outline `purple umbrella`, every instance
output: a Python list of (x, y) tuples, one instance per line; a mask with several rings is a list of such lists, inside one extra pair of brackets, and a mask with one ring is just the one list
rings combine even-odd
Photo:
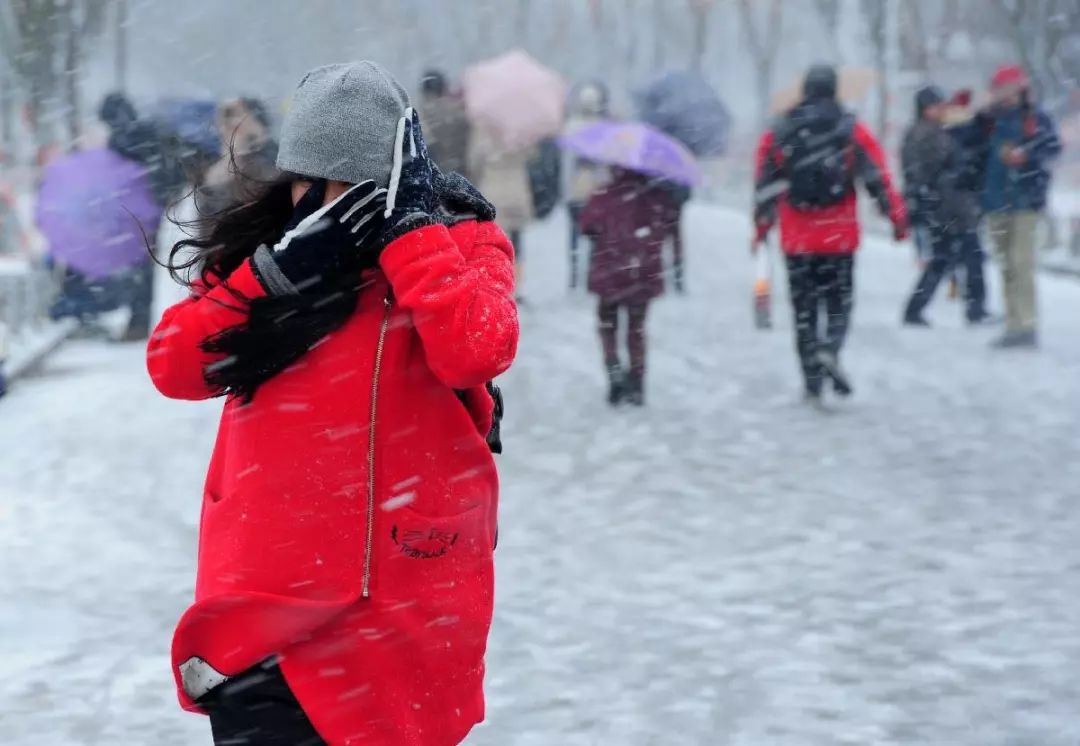
[(588, 160), (609, 164), (663, 178), (689, 186), (697, 184), (701, 178), (701, 172), (695, 157), (684, 145), (654, 128), (645, 124), (629, 122), (601, 122), (586, 126), (559, 138), (561, 146)]
[(54, 161), (45, 170), (36, 208), (37, 225), (47, 240), (49, 255), (92, 279), (99, 279), (141, 262), (148, 257), (144, 234), (154, 236), (163, 211), (153, 198), (142, 166), (107, 149), (95, 149), (73, 153)]

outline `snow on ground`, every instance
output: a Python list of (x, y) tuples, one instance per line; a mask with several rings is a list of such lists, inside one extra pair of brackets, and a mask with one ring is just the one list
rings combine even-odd
[[(520, 359), (504, 382), (507, 398), (497, 613), (489, 660), (489, 720), (468, 742), (477, 746), (942, 744), (1071, 746), (1080, 741), (1080, 630), (1079, 522), (1080, 284), (1066, 278), (1042, 278), (1043, 348), (1037, 353), (1000, 354), (986, 349), (993, 330), (964, 328), (959, 306), (940, 297), (931, 309), (934, 331), (900, 329), (900, 306), (915, 277), (908, 248), (873, 244), (861, 255), (855, 326), (846, 357), (858, 389), (856, 398), (823, 415), (802, 406), (785, 299), (777, 298), (777, 330), (752, 330), (746, 220), (732, 213), (700, 206), (689, 211), (689, 296), (661, 300), (650, 319), (649, 408), (612, 412), (606, 406), (590, 299), (566, 293), (562, 217), (527, 235), (528, 275)], [(206, 722), (176, 708), (166, 655), (172, 626), (191, 596), (200, 487), (219, 405), (168, 402), (151, 391), (138, 347), (69, 343), (37, 378), (24, 381), (0, 407), (0, 744), (111, 744), (183, 745), (210, 742)]]

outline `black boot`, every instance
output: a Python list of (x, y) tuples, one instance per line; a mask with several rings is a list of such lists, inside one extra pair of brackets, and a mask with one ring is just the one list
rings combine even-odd
[(837, 355), (830, 351), (823, 350), (818, 352), (818, 361), (825, 373), (832, 381), (834, 390), (837, 394), (843, 397), (850, 396), (853, 392), (850, 379), (840, 364)]
[(608, 403), (612, 406), (616, 406), (622, 402), (626, 395), (627, 385), (626, 375), (623, 370), (620, 364), (616, 363), (608, 365), (608, 378), (609, 382), (608, 399)]
[(627, 377), (626, 382), (626, 391), (625, 398), (631, 405), (640, 407), (644, 405), (643, 377), (641, 373), (631, 371)]

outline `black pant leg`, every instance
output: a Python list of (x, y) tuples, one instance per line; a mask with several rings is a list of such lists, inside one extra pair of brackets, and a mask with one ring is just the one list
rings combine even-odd
[(931, 255), (912, 293), (905, 310), (905, 318), (915, 318), (921, 316), (926, 307), (931, 300), (939, 284), (950, 268), (954, 260), (954, 248), (951, 235), (943, 231), (932, 231), (930, 235), (931, 244)]
[(806, 388), (809, 393), (817, 394), (821, 391), (824, 373), (817, 357), (819, 347), (818, 330), (818, 312), (819, 300), (817, 273), (819, 256), (788, 256), (787, 262), (790, 293), (795, 331), (796, 350), (798, 354)]
[(962, 260), (965, 267), (966, 283), (966, 312), (968, 320), (978, 320), (986, 314), (986, 289), (984, 273), (984, 261), (985, 257), (977, 229), (973, 229), (962, 234), (960, 249)]
[(827, 315), (826, 332), (824, 347), (835, 355), (839, 355), (845, 341), (850, 325), (854, 299), (854, 255), (824, 257), (819, 279)]
[(212, 690), (197, 702), (209, 713), (215, 746), (235, 746), (240, 743), (249, 746), (326, 746), (291, 691), (277, 664), (267, 660)]
[(569, 231), (570, 235), (569, 250), (569, 285), (571, 289), (577, 287), (579, 278), (579, 243), (581, 236), (579, 221), (583, 208), (583, 204), (579, 202), (568, 202), (568, 209), (570, 226)]

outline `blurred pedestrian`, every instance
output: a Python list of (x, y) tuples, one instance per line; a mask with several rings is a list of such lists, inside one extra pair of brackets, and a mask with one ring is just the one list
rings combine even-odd
[(1051, 177), (1050, 164), (1060, 154), (1061, 144), (1051, 117), (1035, 104), (1027, 73), (1019, 66), (1005, 65), (994, 73), (991, 83), (992, 105), (977, 117), (977, 124), (988, 144), (988, 152), (982, 198), (990, 235), (1003, 272), (1006, 331), (994, 344), (998, 348), (1031, 347), (1037, 346), (1036, 230), (1046, 206)]
[[(104, 97), (98, 113), (109, 132), (107, 150), (95, 149), (72, 153), (52, 162), (45, 170), (39, 193), (37, 222), (50, 241), (50, 254), (63, 257), (61, 291), (50, 312), (54, 318), (73, 317), (81, 321), (83, 333), (94, 335), (105, 333), (98, 325), (99, 314), (126, 307), (131, 313), (120, 341), (144, 341), (149, 335), (153, 297), (153, 261), (145, 250), (144, 236), (156, 233), (164, 206), (175, 193), (175, 164), (166, 158), (155, 126), (139, 117), (133, 103), (122, 94), (114, 93)], [(139, 252), (132, 258), (125, 248), (134, 245)], [(132, 209), (138, 210), (139, 220), (132, 218)]]
[(948, 102), (944, 92), (935, 86), (927, 86), (917, 92), (915, 98), (916, 120), (905, 135), (901, 153), (904, 178), (904, 194), (911, 223), (925, 236), (929, 246), (927, 261), (921, 276), (907, 304), (903, 317), (905, 325), (930, 326), (923, 314), (941, 280), (958, 264), (964, 263), (967, 282), (966, 315), (970, 322), (977, 323), (986, 317), (981, 252), (968, 251), (965, 243), (977, 227), (978, 211), (976, 195), (963, 187), (962, 181), (967, 168), (966, 155), (960, 143), (945, 127)]
[(462, 97), (453, 93), (444, 72), (432, 69), (422, 75), (420, 87), (421, 98), (419, 107), (431, 157), (444, 172), (457, 172), (469, 179), (467, 164), (469, 150), (470, 126)]
[[(806, 398), (813, 403), (820, 403), (825, 379), (831, 379), (835, 391), (843, 397), (852, 394), (852, 385), (838, 358), (849, 328), (853, 302), (854, 260), (860, 241), (856, 186), (860, 181), (874, 199), (880, 212), (891, 220), (896, 240), (904, 240), (909, 232), (904, 201), (894, 188), (882, 149), (870, 130), (837, 102), (837, 71), (827, 64), (811, 67), (804, 80), (802, 101), (774, 123), (761, 139), (757, 149), (754, 252), (759, 250), (772, 226), (779, 220), (782, 247), (786, 257), (795, 325), (796, 343), (803, 375)], [(821, 307), (826, 311), (825, 337), (818, 331)]]
[[(650, 302), (664, 293), (662, 246), (672, 232), (676, 210), (667, 190), (654, 178), (618, 167), (612, 167), (612, 180), (588, 200), (580, 217), (581, 232), (594, 241), (589, 266), (588, 290), (598, 296), (598, 327), (609, 384), (608, 400), (613, 406), (625, 401), (637, 406), (645, 404), (644, 383), (646, 371), (646, 318)], [(627, 349), (629, 365), (624, 365), (619, 349), (624, 342)]]
[(498, 224), (508, 236), (515, 249), (517, 283), (520, 294), (525, 258), (523, 235), (534, 216), (533, 197), (528, 165), (534, 154), (534, 148), (512, 148), (502, 145), (499, 138), (481, 127), (474, 130), (470, 145), (469, 171), (479, 189), (495, 206)]
[[(606, 165), (579, 157), (567, 150), (567, 206), (570, 224), (569, 251), (569, 288), (576, 288), (579, 283), (579, 268), (580, 216), (586, 202), (595, 192), (607, 183), (609, 176)], [(583, 127), (610, 118), (608, 88), (598, 81), (584, 83), (575, 91), (571, 99), (569, 109), (570, 115), (566, 127), (568, 135)]]
[(489, 440), (497, 412), (489, 381), (511, 365), (518, 338), (511, 245), (493, 220), (493, 208), (467, 181), (433, 166), (405, 90), (382, 68), (368, 61), (313, 69), (301, 82), (283, 127), (277, 163), (282, 175), (250, 202), (211, 218), (202, 237), (183, 242), (175, 251), (193, 250), (200, 274), (190, 298), (168, 309), (146, 355), (152, 380), (163, 394), (180, 400), (227, 396), (203, 502), (195, 602), (181, 618), (172, 643), (173, 666), (183, 707), (209, 714), (216, 744), (340, 744), (453, 746), (483, 719), (484, 652), (492, 616), (497, 477)]
[(265, 105), (257, 99), (248, 97), (226, 100), (219, 106), (216, 124), (224, 152), (205, 172), (196, 192), (196, 202), (199, 211), (206, 214), (215, 214), (252, 199), (263, 183), (274, 180), (277, 174), (276, 168), (277, 146), (272, 137), (270, 116)]

